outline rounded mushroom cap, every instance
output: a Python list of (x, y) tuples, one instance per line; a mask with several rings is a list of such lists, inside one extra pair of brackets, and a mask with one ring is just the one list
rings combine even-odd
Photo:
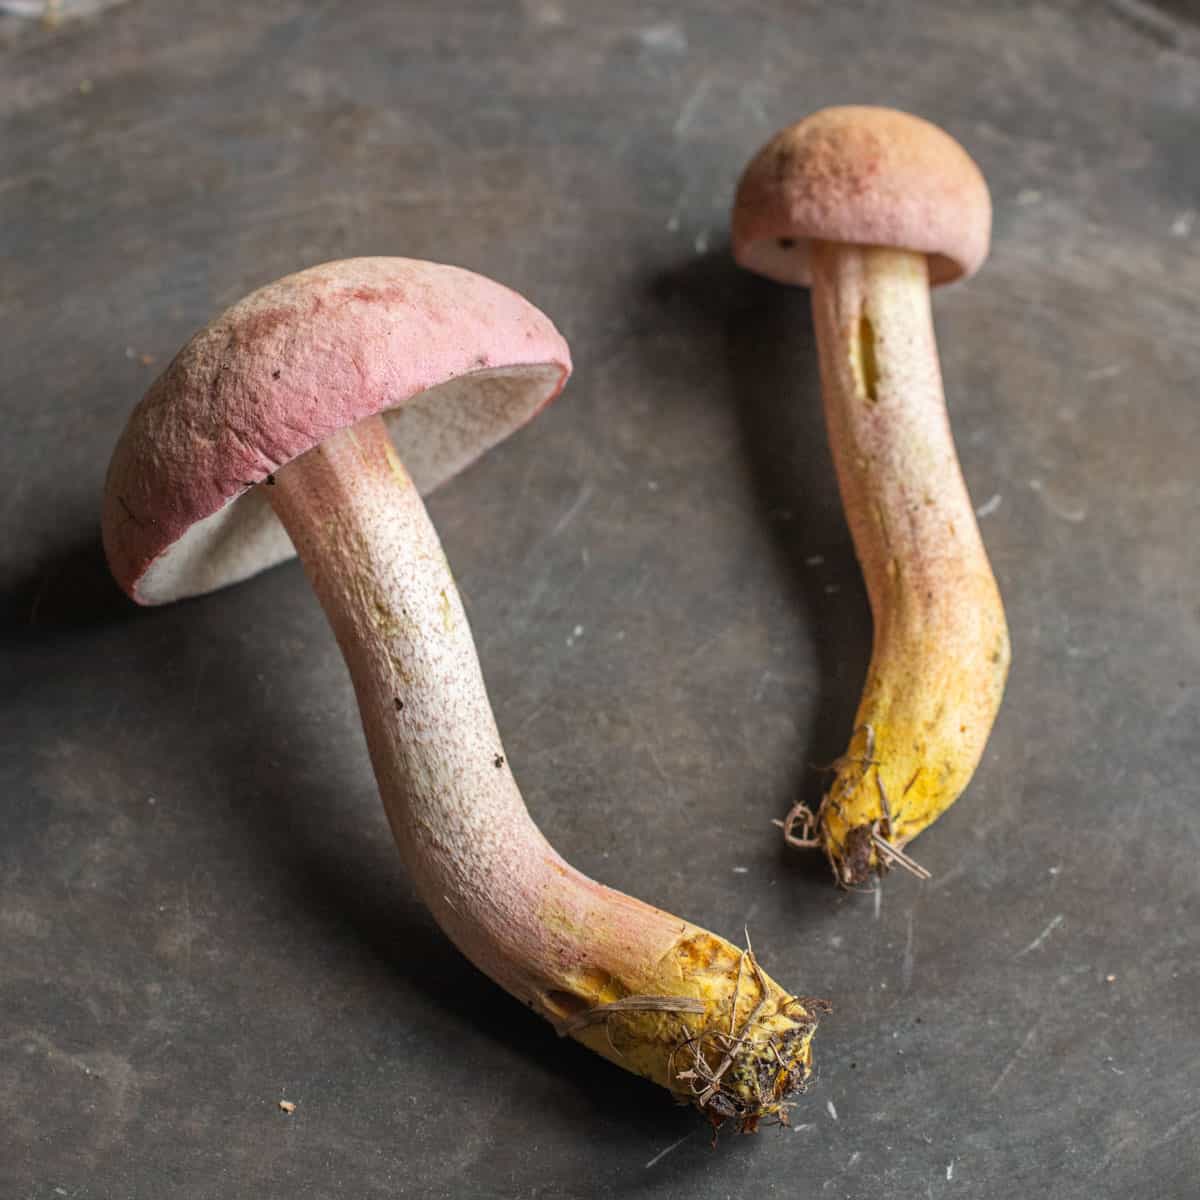
[(406, 467), (422, 492), (433, 490), (520, 426), (558, 394), (571, 370), (567, 343), (544, 313), (504, 286), (457, 267), (398, 258), (362, 258), (322, 264), (267, 285), (228, 309), (188, 342), (135, 408), (112, 456), (105, 487), (101, 528), (108, 562), (117, 582), (138, 603), (154, 604), (215, 590), (289, 558), (295, 553), (262, 488), (277, 470), (338, 430), (382, 412)]
[(811, 240), (883, 246), (928, 254), (931, 283), (941, 284), (974, 274), (988, 254), (992, 205), (982, 173), (963, 147), (940, 128), (916, 116), (886, 108), (851, 106), (824, 109), (777, 133), (752, 160), (740, 180), (732, 218), (733, 254), (740, 265), (783, 283), (809, 284), (808, 244)]

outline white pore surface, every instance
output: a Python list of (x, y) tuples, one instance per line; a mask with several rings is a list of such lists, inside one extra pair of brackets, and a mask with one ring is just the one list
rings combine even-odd
[[(483, 369), (428, 389), (382, 415), (401, 459), (423, 495), (430, 493), (530, 419), (553, 391), (561, 372), (555, 365)], [(138, 588), (143, 603), (156, 604), (209, 592), (240, 581), (294, 556), (293, 546), (267, 500), (262, 485), (255, 485), (191, 528), (148, 568)]]

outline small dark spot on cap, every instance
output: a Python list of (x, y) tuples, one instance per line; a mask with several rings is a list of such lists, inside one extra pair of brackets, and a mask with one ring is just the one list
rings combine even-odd
[(272, 473), (267, 475), (265, 482), (268, 486), (274, 486), (276, 483), (275, 475)]
[(281, 375), (281, 369), (276, 369), (272, 371), (272, 379), (278, 380)]
[(493, 761), (496, 768), (498, 769), (503, 767), (505, 760), (502, 754), (496, 754)]
[(402, 711), (404, 707), (404, 702), (398, 697), (394, 697), (394, 703), (396, 711)]
[(857, 1063), (855, 1062), (851, 1062), (849, 1068), (853, 1070), (857, 1068)]
[(791, 237), (783, 237), (778, 239), (777, 243), (779, 248), (785, 250), (790, 250), (795, 248), (797, 243), (796, 239)]

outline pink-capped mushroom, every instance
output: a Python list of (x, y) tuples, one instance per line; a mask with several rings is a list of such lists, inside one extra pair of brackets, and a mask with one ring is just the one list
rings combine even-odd
[(739, 263), (778, 282), (810, 287), (825, 413), (844, 508), (864, 575), (874, 620), (874, 646), (850, 742), (816, 814), (798, 802), (782, 824), (789, 844), (824, 849), (839, 885), (855, 886), (896, 865), (929, 877), (903, 848), (953, 804), (973, 777), (1000, 707), (1011, 656), (1004, 609), (958, 460), (947, 411), (931, 311), (931, 288), (973, 275), (989, 252), (992, 209), (986, 181), (967, 151), (947, 133), (919, 117), (886, 108), (850, 106), (824, 109), (777, 133), (754, 157), (740, 180), (732, 218), (733, 253)]
[(526, 810), (499, 737), (462, 602), (421, 497), (520, 426), (559, 393), (570, 371), (569, 349), (549, 319), (514, 292), (461, 268), (378, 257), (325, 264), (273, 283), (236, 304), (191, 339), (134, 411), (113, 455), (104, 497), (103, 536), (113, 574), (133, 599), (151, 605), (223, 587), (298, 553), (349, 667), (380, 792), (400, 853), (426, 905), (463, 953), (510, 993), (591, 1049), (694, 1103), (712, 1120), (752, 1129), (763, 1116), (778, 1114), (809, 1077), (817, 1003), (798, 999), (767, 977), (750, 951), (581, 875), (550, 847)]

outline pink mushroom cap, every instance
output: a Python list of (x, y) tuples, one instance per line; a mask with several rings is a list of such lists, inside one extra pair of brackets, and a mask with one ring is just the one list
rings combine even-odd
[(732, 250), (738, 264), (782, 283), (809, 285), (808, 247), (812, 240), (920, 251), (928, 256), (931, 284), (944, 284), (972, 275), (986, 259), (990, 242), (992, 212), (989, 193), (982, 173), (967, 151), (945, 131), (920, 117), (892, 109), (866, 106), (824, 108), (774, 135), (747, 166), (739, 184), (732, 217)]
[(111, 570), (121, 587), (140, 604), (157, 604), (218, 589), (288, 559), (295, 550), (258, 484), (270, 483), (273, 473), (335, 432), (382, 413), (403, 462), (423, 494), (435, 489), (530, 419), (562, 390), (571, 369), (570, 350), (550, 319), (514, 291), (462, 268), (400, 258), (358, 258), (319, 265), (266, 285), (234, 305), (193, 336), (136, 406), (116, 447), (107, 474), (102, 514), (102, 538)]

